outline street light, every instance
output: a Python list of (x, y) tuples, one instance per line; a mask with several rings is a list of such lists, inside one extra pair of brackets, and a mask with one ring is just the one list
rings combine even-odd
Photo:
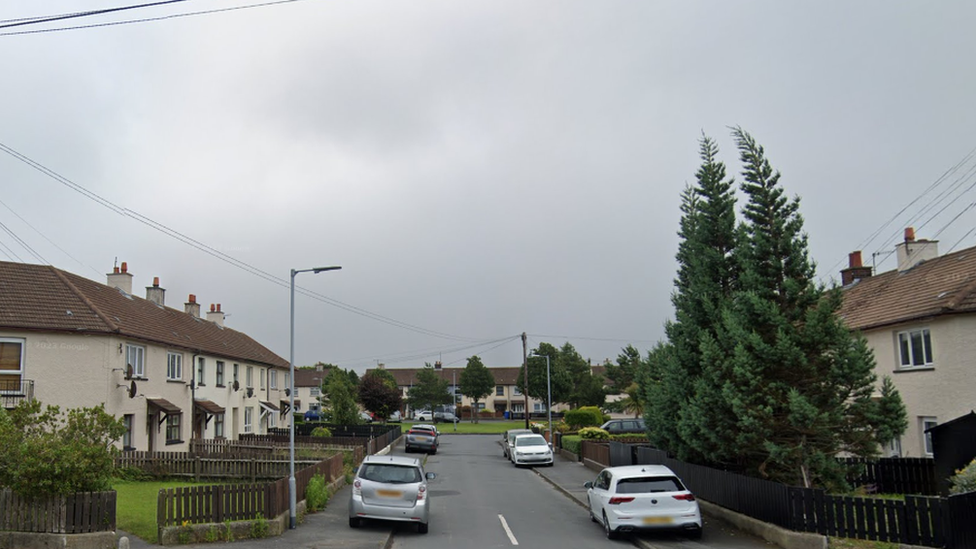
[(551, 387), (550, 364), (550, 357), (547, 355), (542, 355), (534, 354), (529, 357), (545, 357), (547, 364), (547, 402), (548, 414), (549, 442), (551, 446), (553, 444), (552, 415)]
[(295, 427), (294, 412), (295, 383), (294, 358), (295, 277), (298, 273), (309, 272), (316, 274), (324, 271), (339, 270), (342, 266), (331, 266), (299, 270), (291, 269), (290, 274), (290, 349), (289, 410), (291, 418), (290, 422), (289, 447), (289, 528), (294, 530), (297, 525), (296, 514), (296, 499), (297, 495), (295, 473), (294, 448)]

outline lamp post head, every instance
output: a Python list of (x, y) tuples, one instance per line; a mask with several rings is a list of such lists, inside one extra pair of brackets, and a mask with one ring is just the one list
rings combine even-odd
[(312, 269), (312, 272), (315, 274), (326, 271), (339, 270), (341, 270), (342, 266), (329, 266), (327, 267), (321, 267)]

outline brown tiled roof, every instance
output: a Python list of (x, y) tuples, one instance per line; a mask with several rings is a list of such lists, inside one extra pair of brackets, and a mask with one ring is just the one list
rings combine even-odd
[(126, 294), (115, 288), (48, 266), (0, 262), (0, 327), (17, 329), (92, 334), (112, 334), (169, 347), (272, 366), (288, 367), (288, 362), (245, 334), (167, 307), (161, 307), (150, 301)]
[(325, 379), (329, 375), (329, 370), (317, 371), (313, 369), (307, 369), (304, 368), (295, 370), (295, 387), (315, 387), (320, 386)]
[[(521, 367), (488, 367), (489, 371), (492, 373), (497, 385), (515, 385)], [(416, 382), (416, 373), (424, 368), (384, 368), (384, 370), (392, 374), (398, 386), (409, 386)], [(446, 368), (436, 369), (441, 379), (451, 383), (455, 375), (458, 383), (460, 383), (460, 375), (465, 367), (458, 367), (454, 368)], [(371, 371), (375, 369), (368, 369), (367, 374)]]
[(903, 272), (895, 270), (859, 280), (844, 288), (844, 300), (840, 315), (851, 329), (864, 330), (944, 315), (976, 312), (976, 248), (970, 248), (929, 260)]

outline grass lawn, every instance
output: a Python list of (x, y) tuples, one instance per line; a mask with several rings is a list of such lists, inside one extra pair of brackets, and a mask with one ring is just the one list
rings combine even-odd
[(160, 489), (188, 486), (197, 484), (191, 481), (138, 481), (114, 480), (112, 486), (117, 493), (117, 528), (130, 533), (143, 540), (154, 544), (158, 542), (157, 522), (156, 517), (158, 493)]
[[(443, 434), (498, 434), (499, 436), (504, 432), (511, 429), (524, 428), (525, 424), (524, 420), (511, 420), (507, 421), (493, 420), (482, 420), (477, 424), (464, 420), (456, 424), (456, 432), (451, 423), (437, 422), (437, 428)], [(428, 422), (423, 422), (403, 421), (404, 433), (413, 423), (430, 423)]]

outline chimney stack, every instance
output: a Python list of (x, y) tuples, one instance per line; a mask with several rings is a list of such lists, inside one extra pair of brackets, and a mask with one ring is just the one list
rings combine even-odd
[(872, 268), (863, 266), (862, 261), (861, 251), (855, 251), (849, 254), (849, 268), (841, 270), (842, 286), (846, 286), (858, 280), (872, 276)]
[(196, 296), (193, 294), (189, 294), (188, 300), (185, 304), (185, 313), (190, 315), (196, 318), (200, 318), (200, 305), (196, 301)]
[(938, 257), (938, 241), (932, 241), (924, 239), (916, 240), (915, 230), (911, 227), (904, 229), (904, 242), (900, 243), (896, 245), (896, 251), (898, 263), (898, 271), (901, 272), (911, 269), (921, 263)]
[(132, 275), (127, 272), (127, 263), (122, 261), (121, 269), (117, 266), (113, 268), (113, 272), (107, 275), (107, 284), (108, 286), (117, 288), (129, 295), (131, 295), (132, 289)]
[(165, 306), (165, 289), (159, 286), (159, 277), (154, 277), (152, 286), (146, 288), (146, 299), (160, 306)]
[(223, 327), (224, 325), (225, 314), (221, 310), (221, 304), (211, 304), (210, 310), (207, 314), (207, 320), (213, 322), (219, 326)]

